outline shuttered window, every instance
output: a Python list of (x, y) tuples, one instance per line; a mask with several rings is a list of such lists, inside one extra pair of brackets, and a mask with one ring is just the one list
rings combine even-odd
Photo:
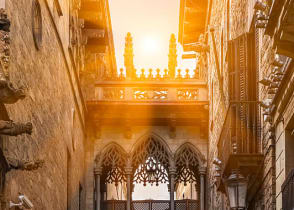
[(231, 135), (232, 139), (236, 139), (236, 143), (238, 146), (238, 152), (246, 153), (257, 152), (257, 135), (256, 131), (257, 123), (257, 103), (255, 103), (257, 100), (257, 78), (256, 61), (255, 38), (255, 33), (246, 33), (233, 40), (229, 41), (228, 53), (229, 71), (229, 98), (232, 103), (231, 116), (231, 128), (232, 130)]

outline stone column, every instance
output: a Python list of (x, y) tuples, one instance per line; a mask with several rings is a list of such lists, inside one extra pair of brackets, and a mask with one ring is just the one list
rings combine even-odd
[(96, 210), (101, 210), (101, 180), (102, 168), (100, 167), (95, 169), (95, 182), (96, 186), (95, 191), (96, 197), (96, 201), (95, 206), (96, 204)]
[(169, 161), (170, 167), (169, 167), (170, 183), (170, 210), (175, 210), (175, 201), (174, 197), (175, 187), (175, 182), (176, 172), (177, 172), (174, 160), (171, 158)]
[(176, 170), (174, 169), (170, 169), (170, 210), (175, 210), (175, 200), (174, 196), (175, 188), (175, 180)]
[(205, 210), (205, 183), (206, 167), (202, 167), (199, 169), (200, 177), (200, 210)]
[(127, 182), (127, 210), (131, 210), (132, 193), (132, 172), (133, 172), (131, 164), (131, 160), (128, 160), (127, 163), (127, 165), (125, 169), (126, 176)]

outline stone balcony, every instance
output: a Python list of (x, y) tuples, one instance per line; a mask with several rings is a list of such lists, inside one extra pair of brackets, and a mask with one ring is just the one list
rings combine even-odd
[(97, 82), (95, 89), (95, 97), (92, 101), (101, 102), (110, 102), (133, 103), (150, 103), (150, 105), (166, 103), (165, 104), (199, 104), (207, 104), (208, 98), (207, 86), (206, 82), (202, 79), (200, 74), (195, 71), (193, 74), (187, 70), (184, 75), (180, 69), (177, 75), (173, 77), (168, 74), (166, 70), (162, 72), (158, 69), (155, 75), (152, 70), (149, 70), (148, 76), (143, 69), (140, 74), (136, 74), (129, 78), (124, 75), (122, 69), (119, 75), (106, 75), (103, 80)]
[(162, 71), (158, 70), (157, 71), (149, 70), (149, 75), (144, 71), (136, 72), (137, 74), (126, 76), (122, 69), (119, 74), (113, 75), (105, 75), (101, 80), (96, 82), (95, 89), (95, 95), (87, 102), (90, 119), (100, 124), (117, 124), (154, 125), (171, 125), (172, 127), (177, 125), (195, 125), (200, 124), (204, 127), (207, 123), (208, 109), (208, 97), (207, 84), (200, 72), (185, 71), (185, 73), (179, 70), (176, 76), (166, 70)]

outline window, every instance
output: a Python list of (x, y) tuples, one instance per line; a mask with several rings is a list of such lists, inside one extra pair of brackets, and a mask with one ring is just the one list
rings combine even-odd
[(32, 6), (32, 29), (33, 37), (36, 49), (38, 50), (41, 48), (42, 40), (42, 19), (41, 8), (40, 4), (38, 0), (34, 0)]

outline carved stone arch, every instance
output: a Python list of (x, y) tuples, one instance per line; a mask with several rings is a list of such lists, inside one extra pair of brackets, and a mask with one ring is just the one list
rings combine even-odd
[(189, 143), (185, 143), (178, 148), (175, 154), (175, 163), (177, 171), (176, 176), (176, 182), (179, 183), (183, 182), (186, 186), (187, 183), (199, 182), (199, 169), (205, 166), (205, 162), (206, 162), (204, 157), (201, 153), (193, 144)]
[(138, 183), (142, 183), (145, 185), (147, 183), (159, 185), (159, 183), (169, 183), (169, 173), (170, 161), (172, 157), (171, 151), (165, 141), (160, 137), (153, 133), (145, 135), (133, 146), (131, 158), (133, 170), (133, 178), (134, 182)]
[(148, 132), (146, 133), (137, 139), (135, 144), (132, 147), (130, 151), (131, 157), (132, 157), (135, 151), (135, 150), (138, 146), (138, 145), (142, 144), (142, 142), (151, 137), (155, 139), (160, 142), (161, 142), (162, 145), (164, 145), (169, 156), (170, 157), (174, 156), (173, 155), (172, 151), (169, 146), (166, 140), (162, 137), (154, 132)]
[(96, 157), (95, 161), (96, 163), (96, 168), (97, 170), (101, 170), (101, 177), (105, 184), (106, 183), (114, 183), (115, 185), (119, 185), (118, 184), (126, 181), (125, 172), (126, 163), (128, 156), (126, 152), (121, 146), (116, 143), (111, 143), (107, 145), (106, 145)]

